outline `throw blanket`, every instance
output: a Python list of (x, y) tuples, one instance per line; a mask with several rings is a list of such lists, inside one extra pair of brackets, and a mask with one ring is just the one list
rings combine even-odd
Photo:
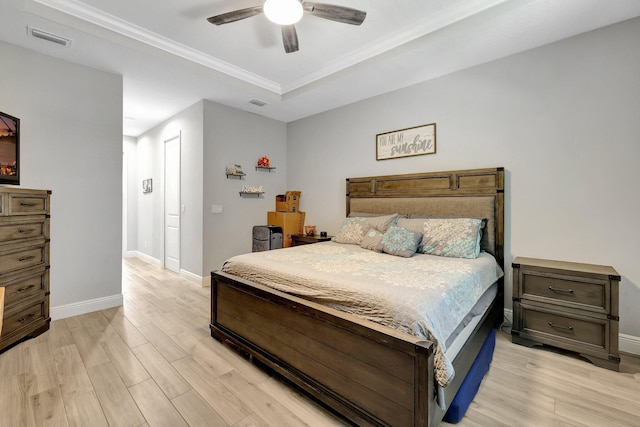
[(443, 388), (454, 378), (454, 368), (444, 353), (446, 340), (470, 311), (481, 296), (504, 273), (491, 255), (483, 253), (476, 259), (458, 259), (419, 254), (406, 258), (376, 252), (353, 245), (325, 242), (277, 250), (251, 253), (232, 257), (224, 264), (222, 271), (308, 300), (322, 304), (433, 342), (435, 346), (434, 361), (436, 382)]

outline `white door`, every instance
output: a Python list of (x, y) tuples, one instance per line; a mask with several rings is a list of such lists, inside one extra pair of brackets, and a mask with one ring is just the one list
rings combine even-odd
[(169, 140), (165, 141), (165, 179), (164, 210), (165, 214), (164, 247), (164, 267), (177, 273), (180, 271), (180, 177), (180, 135)]

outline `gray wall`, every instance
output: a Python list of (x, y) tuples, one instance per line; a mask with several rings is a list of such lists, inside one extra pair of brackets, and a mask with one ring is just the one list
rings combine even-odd
[[(507, 170), (505, 252), (507, 271), (505, 306), (511, 307), (511, 262), (515, 255), (611, 265), (622, 275), (620, 298), (621, 333), (640, 337), (640, 266), (636, 250), (640, 235), (636, 218), (640, 209), (640, 192), (635, 187), (640, 181), (640, 148), (637, 125), (640, 109), (640, 51), (636, 46), (640, 35), (640, 18), (583, 35), (298, 121), (288, 125), (288, 183), (302, 191), (301, 209), (307, 211), (308, 222), (335, 234), (345, 213), (344, 181), (347, 177), (501, 166)], [(382, 161), (375, 161), (375, 134), (433, 122), (437, 123), (437, 154)]]
[(51, 316), (73, 314), (77, 312), (76, 304), (91, 307), (91, 300), (101, 299), (94, 309), (121, 303), (122, 171), (122, 77), (56, 59), (8, 44), (0, 42), (0, 56), (3, 60), (0, 69), (0, 110), (21, 118), (21, 187), (52, 189), (51, 218)]
[[(251, 252), (251, 235), (253, 226), (267, 224), (267, 211), (275, 210), (275, 196), (293, 188), (287, 188), (287, 175), (286, 124), (205, 100), (204, 117), (205, 140), (204, 147), (204, 254), (202, 270), (204, 276), (221, 267), (223, 262), (231, 256), (241, 253)], [(240, 164), (247, 175), (241, 180), (235, 178), (225, 179), (225, 167), (231, 164)], [(259, 197), (252, 196), (240, 197), (239, 192), (243, 185), (262, 185), (265, 193)], [(272, 172), (255, 171), (256, 160), (265, 155), (269, 157), (272, 165), (277, 168)], [(210, 213), (213, 204), (223, 206), (223, 213)]]
[[(178, 131), (182, 132), (182, 203), (186, 206), (181, 221), (181, 269), (208, 282), (209, 272), (219, 268), (226, 259), (234, 255), (251, 251), (251, 232), (253, 225), (266, 224), (266, 212), (275, 208), (275, 195), (286, 191), (286, 124), (208, 101), (201, 101), (138, 138), (135, 155), (137, 160), (137, 251), (159, 261), (162, 255), (162, 202), (163, 142)], [(262, 185), (265, 194), (259, 197), (240, 197), (239, 190), (246, 184)], [(225, 177), (225, 167), (230, 164), (241, 164), (247, 175), (242, 179)], [(262, 155), (268, 155), (276, 169), (270, 173), (255, 170), (254, 166)], [(153, 193), (141, 194), (141, 181), (147, 178), (153, 178), (154, 189)], [(222, 213), (211, 213), (213, 204), (222, 206)]]
[[(201, 276), (203, 231), (202, 224), (203, 164), (203, 102), (202, 100), (142, 135), (138, 138), (136, 152), (137, 170), (133, 177), (137, 184), (135, 193), (137, 200), (137, 251), (161, 262), (163, 247), (163, 218), (164, 142), (177, 135), (181, 135), (181, 202), (184, 207), (181, 217), (181, 270)], [(142, 180), (149, 178), (153, 179), (153, 192), (142, 194)]]

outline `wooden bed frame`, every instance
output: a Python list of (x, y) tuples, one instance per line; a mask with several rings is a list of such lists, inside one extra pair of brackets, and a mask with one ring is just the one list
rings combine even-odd
[[(305, 391), (314, 398), (357, 425), (432, 426), (438, 425), (445, 413), (436, 402), (433, 343), (394, 330), (221, 272), (212, 272), (211, 307), (211, 336), (249, 354)], [(494, 255), (504, 270), (504, 168), (482, 169), (358, 178), (347, 179), (347, 215), (352, 212), (392, 213), (437, 216), (480, 217), (489, 218), (483, 239), (483, 248)], [(501, 279), (497, 296), (489, 309), (453, 362), (457, 374), (445, 391), (447, 405), (451, 402), (491, 329), (499, 324), (503, 317), (503, 284)]]

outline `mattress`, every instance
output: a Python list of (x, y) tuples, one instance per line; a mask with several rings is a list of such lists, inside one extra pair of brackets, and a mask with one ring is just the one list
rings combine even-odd
[(458, 259), (419, 254), (406, 258), (376, 252), (353, 245), (325, 242), (278, 250), (245, 254), (234, 257), (225, 262), (222, 271), (280, 291), (334, 308), (415, 336), (435, 342), (434, 359), (435, 377), (439, 386), (445, 387), (454, 376), (451, 360), (445, 353), (448, 338), (461, 330), (460, 325), (468, 322), (478, 302), (503, 273), (495, 259), (485, 252), (475, 259)]

